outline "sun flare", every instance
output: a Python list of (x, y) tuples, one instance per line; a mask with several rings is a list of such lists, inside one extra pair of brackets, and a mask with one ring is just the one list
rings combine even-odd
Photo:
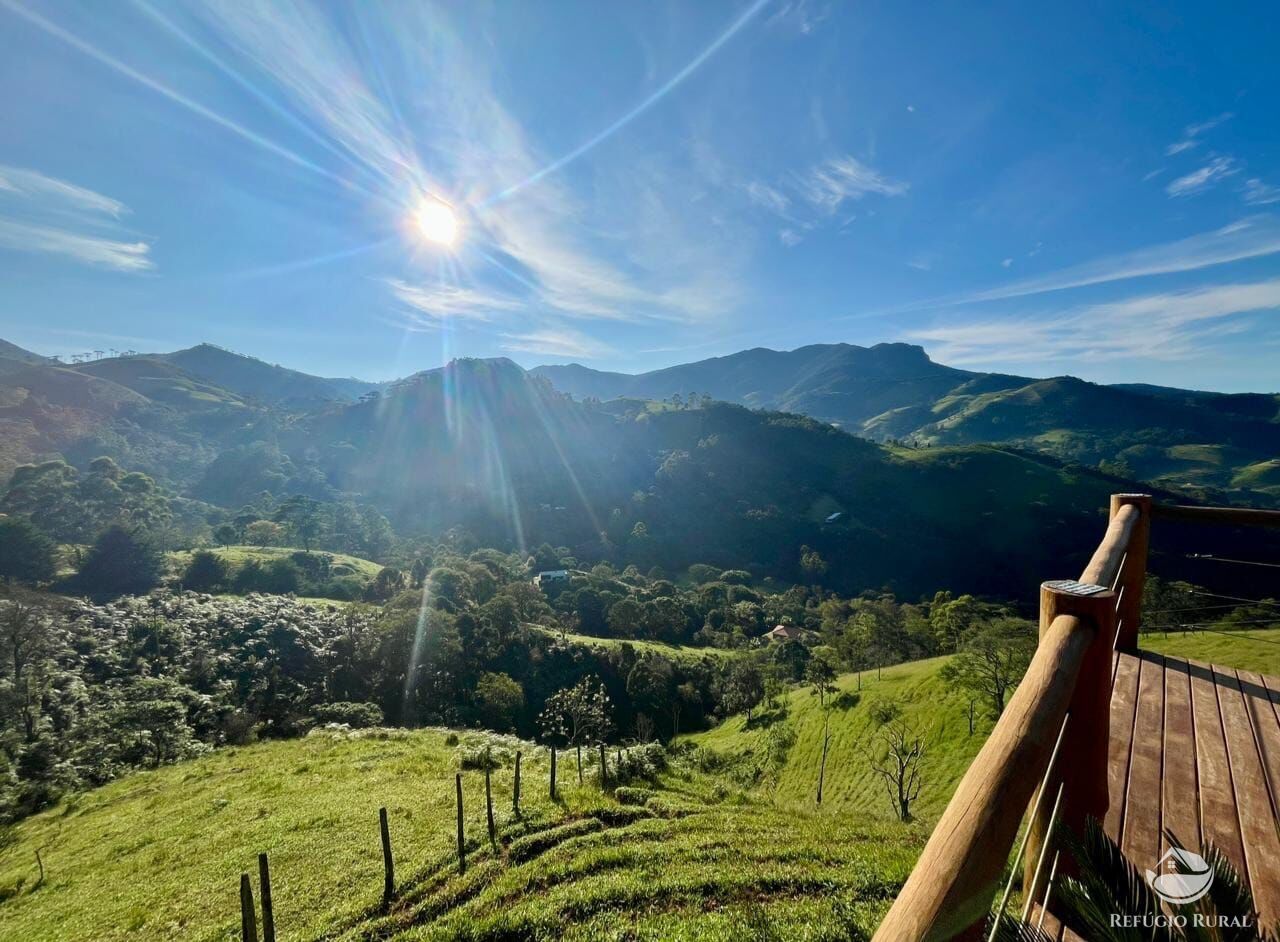
[(428, 198), (421, 205), (414, 216), (419, 233), (429, 241), (446, 246), (452, 245), (457, 236), (458, 226), (457, 218), (452, 208), (439, 200)]

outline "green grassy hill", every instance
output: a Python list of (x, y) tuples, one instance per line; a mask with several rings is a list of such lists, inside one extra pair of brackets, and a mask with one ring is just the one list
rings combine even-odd
[[(0, 834), (0, 938), (77, 942), (172, 938), (225, 942), (238, 938), (239, 873), (256, 873), (256, 853), (270, 852), (279, 939), (283, 940), (466, 939), (674, 940), (837, 939), (874, 928), (913, 864), (927, 834), (991, 727), (987, 718), (968, 736), (965, 697), (948, 690), (939, 677), (941, 658), (863, 674), (842, 676), (832, 712), (824, 804), (813, 802), (825, 710), (806, 688), (785, 695), (786, 710), (748, 725), (741, 716), (692, 737), (657, 785), (600, 792), (592, 760), (580, 788), (571, 755), (561, 753), (559, 803), (547, 797), (548, 753), (508, 738), (465, 732), (457, 743), (443, 730), (316, 733), (305, 739), (223, 749), (198, 760), (132, 775), (63, 803)], [(898, 824), (867, 756), (879, 706), (891, 699), (929, 742), (916, 823)], [(1144, 648), (1280, 674), (1280, 629), (1230, 634), (1143, 635)], [(482, 772), (464, 774), (468, 870), (458, 874), (454, 846), (454, 773), (487, 742), (501, 763), (493, 778), (499, 845), (491, 849), (485, 833)], [(377, 819), (379, 805), (388, 808), (400, 898), (388, 911), (380, 905), (382, 874)], [(513, 752), (524, 749), (522, 818), (511, 812)], [(788, 726), (796, 736), (779, 757), (770, 739)], [(46, 870), (39, 882), (36, 850)]]
[[(286, 559), (301, 551), (298, 547), (284, 547), (234, 545), (219, 547), (211, 547), (210, 550), (232, 566), (237, 567), (251, 560), (264, 564), (277, 559)], [(329, 556), (334, 575), (355, 575), (365, 579), (373, 579), (383, 567), (375, 562), (346, 554), (316, 551), (317, 555)], [(190, 561), (191, 551), (177, 551), (169, 554), (170, 565), (179, 573)]]
[[(469, 867), (459, 876), (454, 856), (454, 774), (468, 741), (451, 748), (442, 730), (385, 732), (348, 738), (319, 733), (303, 740), (227, 749), (197, 761), (130, 776), (17, 825), (0, 853), (0, 937), (30, 940), (238, 939), (238, 881), (241, 871), (254, 872), (257, 851), (270, 851), (279, 939), (614, 938), (623, 913), (629, 939), (845, 938), (851, 924), (866, 929), (876, 924), (919, 851), (923, 836), (914, 829), (826, 815), (787, 813), (746, 796), (712, 792), (702, 777), (669, 775), (669, 787), (603, 796), (591, 779), (579, 789), (571, 762), (561, 755), (561, 804), (547, 798), (548, 756), (525, 744), (523, 820), (512, 817), (510, 758), (493, 777), (500, 843), (496, 853), (485, 838), (482, 773), (464, 772)], [(382, 872), (377, 819), (378, 806), (388, 807), (401, 898), (389, 913), (380, 909)], [(37, 886), (35, 849), (41, 850), (47, 877)]]
[(1242, 630), (1226, 632), (1191, 632), (1163, 634), (1155, 633), (1142, 634), (1139, 644), (1141, 648), (1162, 654), (1262, 673), (1274, 677), (1280, 677), (1280, 628), (1255, 630)]
[[(894, 820), (883, 782), (870, 768), (875, 736), (881, 725), (875, 715), (887, 701), (900, 706), (900, 718), (926, 739), (927, 750), (917, 818), (930, 824), (938, 817), (990, 729), (992, 723), (978, 703), (974, 735), (968, 735), (968, 698), (947, 686), (938, 675), (947, 658), (937, 658), (886, 668), (878, 681), (874, 671), (863, 673), (860, 692), (855, 675), (842, 675), (830, 711), (830, 740), (825, 777), (823, 810), (827, 814), (854, 812), (860, 820)], [(767, 714), (748, 725), (742, 716), (732, 718), (712, 730), (687, 737), (690, 741), (727, 757), (742, 767), (763, 761), (773, 729), (786, 725), (796, 735), (781, 767), (753, 790), (757, 797), (783, 807), (814, 808), (824, 729), (824, 709), (810, 689), (797, 689), (782, 699), (785, 707), (774, 720)]]

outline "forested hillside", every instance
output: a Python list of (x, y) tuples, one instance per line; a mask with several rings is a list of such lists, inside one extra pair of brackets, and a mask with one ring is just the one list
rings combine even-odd
[(1041, 379), (960, 370), (934, 363), (919, 346), (883, 343), (867, 348), (846, 344), (808, 346), (787, 352), (759, 349), (636, 375), (598, 372), (579, 365), (538, 367), (535, 372), (576, 397), (666, 399), (705, 395), (727, 401), (808, 415), (877, 440), (903, 440), (922, 445), (982, 443), (1010, 444), (1194, 494), (1221, 492), (1248, 501), (1277, 501), (1275, 453), (1280, 450), (1280, 396), (1269, 394), (1225, 394), (1140, 385), (1106, 387), (1069, 377)]

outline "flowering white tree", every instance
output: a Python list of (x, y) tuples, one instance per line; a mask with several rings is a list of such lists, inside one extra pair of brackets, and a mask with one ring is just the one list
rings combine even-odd
[(571, 687), (561, 689), (547, 700), (539, 719), (539, 724), (546, 738), (559, 738), (571, 745), (580, 745), (590, 742), (604, 742), (612, 731), (611, 702), (601, 681), (594, 677), (585, 677)]

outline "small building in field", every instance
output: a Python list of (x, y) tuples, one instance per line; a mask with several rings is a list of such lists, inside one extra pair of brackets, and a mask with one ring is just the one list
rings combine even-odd
[(791, 625), (780, 624), (763, 635), (763, 639), (767, 642), (802, 641), (808, 633), (804, 629)]
[(570, 573), (566, 570), (549, 570), (540, 572), (534, 577), (534, 583), (540, 587), (544, 587), (548, 585), (568, 582)]

